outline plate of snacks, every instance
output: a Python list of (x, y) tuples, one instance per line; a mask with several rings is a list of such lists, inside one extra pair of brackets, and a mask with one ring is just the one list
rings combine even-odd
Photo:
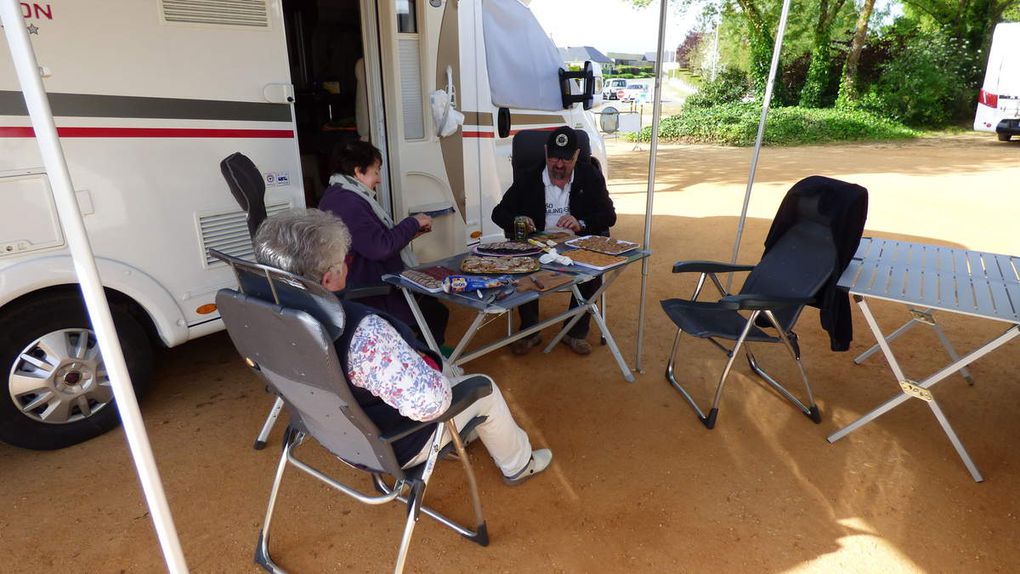
[(636, 243), (597, 235), (590, 235), (570, 240), (565, 243), (570, 246), (609, 255), (619, 255), (630, 251), (640, 246)]
[(542, 252), (541, 248), (525, 242), (506, 241), (496, 242), (476, 245), (473, 249), (474, 253), (484, 256), (507, 257), (520, 257), (534, 255)]
[(541, 269), (538, 260), (528, 257), (489, 257), (467, 256), (460, 262), (460, 271), (470, 274), (493, 275), (531, 273)]
[(599, 270), (604, 270), (623, 263), (627, 261), (627, 257), (612, 255), (581, 249), (575, 249), (562, 254), (572, 260), (573, 264), (588, 267)]

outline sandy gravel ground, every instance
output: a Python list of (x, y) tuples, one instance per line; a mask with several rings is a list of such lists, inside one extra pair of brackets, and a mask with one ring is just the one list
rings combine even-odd
[[(674, 331), (657, 304), (663, 298), (689, 294), (694, 281), (670, 275), (670, 265), (678, 259), (729, 259), (749, 165), (750, 149), (666, 146), (660, 149), (643, 367), (634, 384), (625, 383), (605, 348), (580, 359), (564, 347), (518, 359), (505, 350), (468, 365), (494, 377), (533, 443), (556, 453), (550, 472), (518, 488), (505, 487), (481, 444), (470, 446), (493, 544), (481, 549), (423, 517), (410, 547), (409, 572), (1015, 572), (1020, 566), (1020, 397), (1017, 341), (974, 364), (975, 387), (956, 377), (936, 386), (936, 395), (987, 480), (974, 484), (924, 403), (912, 401), (832, 446), (824, 437), (895, 394), (898, 388), (880, 355), (857, 367), (850, 360), (874, 341), (855, 308), (855, 340), (850, 353), (831, 353), (816, 311), (805, 311), (797, 330), (824, 420), (815, 426), (762, 386), (740, 361), (728, 384), (715, 431), (704, 429), (662, 375)], [(190, 568), (196, 572), (257, 572), (251, 559), (279, 451), (281, 424), (264, 452), (250, 446), (272, 400), (243, 365), (222, 333), (163, 353), (143, 411)], [(1001, 144), (986, 136), (960, 136), (906, 143), (764, 150), (739, 259), (753, 263), (782, 194), (799, 178), (816, 173), (853, 180), (872, 191), (868, 234), (1020, 254), (1020, 143)], [(44, 454), (0, 446), (0, 572), (158, 572), (164, 567), (121, 431), (73, 448)], [(400, 508), (362, 506), (295, 472), (285, 477), (273, 542), (278, 561), (293, 572), (383, 572), (391, 570), (404, 514)], [(611, 146), (611, 188), (620, 216), (617, 237), (641, 240), (648, 150), (614, 141)], [(640, 268), (628, 269), (610, 294), (609, 324), (632, 364), (636, 348)], [(725, 358), (706, 343), (688, 341), (681, 347), (681, 377), (706, 401)], [(917, 329), (894, 344), (908, 375), (923, 379), (946, 360), (931, 330)], [(426, 500), (457, 518), (471, 515), (457, 462), (441, 462)], [(947, 315), (941, 320), (958, 350), (967, 352), (1002, 331), (1001, 324)], [(770, 347), (757, 353), (782, 378), (796, 375), (787, 358)], [(907, 319), (903, 307), (874, 305), (881, 324), (890, 329)], [(350, 478), (320, 447), (305, 448), (308, 460)], [(457, 313), (450, 333), (463, 332), (469, 316)], [(482, 337), (496, 337), (505, 324), (498, 320)]]

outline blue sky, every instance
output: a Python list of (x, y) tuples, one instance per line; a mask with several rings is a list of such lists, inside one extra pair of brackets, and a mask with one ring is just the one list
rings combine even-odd
[[(623, 52), (634, 53), (655, 52), (657, 43), (659, 3), (654, 1), (648, 8), (636, 9), (626, 0), (531, 0), (530, 8), (559, 47), (590, 45), (604, 52)], [(667, 22), (666, 47), (674, 50), (694, 23), (694, 15), (679, 15), (671, 10)]]

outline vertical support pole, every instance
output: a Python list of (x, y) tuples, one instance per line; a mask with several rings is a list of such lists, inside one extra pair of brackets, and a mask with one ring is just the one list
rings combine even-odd
[[(773, 51), (769, 75), (763, 101), (763, 106), (756, 138), (740, 217), (738, 221), (738, 227), (731, 259), (731, 263), (735, 264), (737, 260), (754, 181), (772, 96), (790, 7), (791, 0), (784, 0)], [(729, 273), (726, 286), (728, 292), (732, 284), (733, 273)]]
[[(655, 85), (653, 100), (653, 112), (651, 140), (649, 155), (649, 165), (646, 195), (645, 221), (642, 250), (650, 249), (650, 239), (653, 210), (656, 167), (656, 160), (661, 107), (663, 57), (668, 4), (668, 0), (660, 0), (660, 10), (656, 64)], [(648, 275), (649, 269), (649, 256), (642, 259), (640, 296), (636, 350), (635, 371), (643, 372), (642, 363)]]
[(35, 56), (21, 12), (21, 5), (15, 0), (0, 0), (0, 18), (32, 123), (36, 139), (53, 193), (54, 200), (85, 301), (112, 384), (115, 400), (168, 569), (172, 574), (187, 572), (187, 567), (144, 426), (121, 347), (75, 194)]

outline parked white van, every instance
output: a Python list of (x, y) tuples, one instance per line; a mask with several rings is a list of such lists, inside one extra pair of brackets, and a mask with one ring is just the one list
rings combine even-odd
[(603, 100), (614, 100), (619, 99), (618, 95), (619, 91), (627, 87), (627, 79), (616, 79), (608, 79), (603, 82), (603, 91), (602, 89)]
[(974, 125), (974, 130), (995, 132), (1000, 141), (1009, 141), (1014, 134), (1020, 136), (1020, 23), (1000, 23), (995, 27), (984, 80), (979, 96)]
[[(352, 138), (365, 137), (383, 151), (385, 168), (379, 200), (397, 219), (417, 211), (450, 211), (434, 220), (433, 232), (414, 242), (415, 251), (422, 261), (448, 256), (487, 236), (502, 234), (488, 216), (511, 181), (511, 135), (522, 129), (551, 129), (565, 124), (588, 132), (593, 154), (605, 166), (605, 151), (592, 114), (562, 96), (558, 52), (525, 4), (515, 0), (235, 0), (229, 3), (182, 0), (53, 0), (20, 4), (39, 61), (76, 192), (137, 391), (141, 393), (153, 363), (153, 347), (172, 347), (223, 328), (213, 301), (216, 291), (235, 282), (228, 268), (206, 254), (210, 247), (242, 258), (253, 254), (245, 220), (221, 176), (219, 161), (238, 150), (252, 159), (264, 176), (268, 213), (314, 204), (328, 176), (326, 162), (333, 147)], [(0, 441), (42, 450), (73, 444), (114, 427), (117, 419), (110, 385), (86, 313), (11, 59), (0, 54), (0, 382)], [(457, 109), (466, 119), (451, 135), (439, 136), (432, 102), (438, 110)], [(355, 101), (358, 93), (368, 100), (367, 116), (356, 122)], [(501, 91), (506, 81), (529, 86), (523, 95)]]

